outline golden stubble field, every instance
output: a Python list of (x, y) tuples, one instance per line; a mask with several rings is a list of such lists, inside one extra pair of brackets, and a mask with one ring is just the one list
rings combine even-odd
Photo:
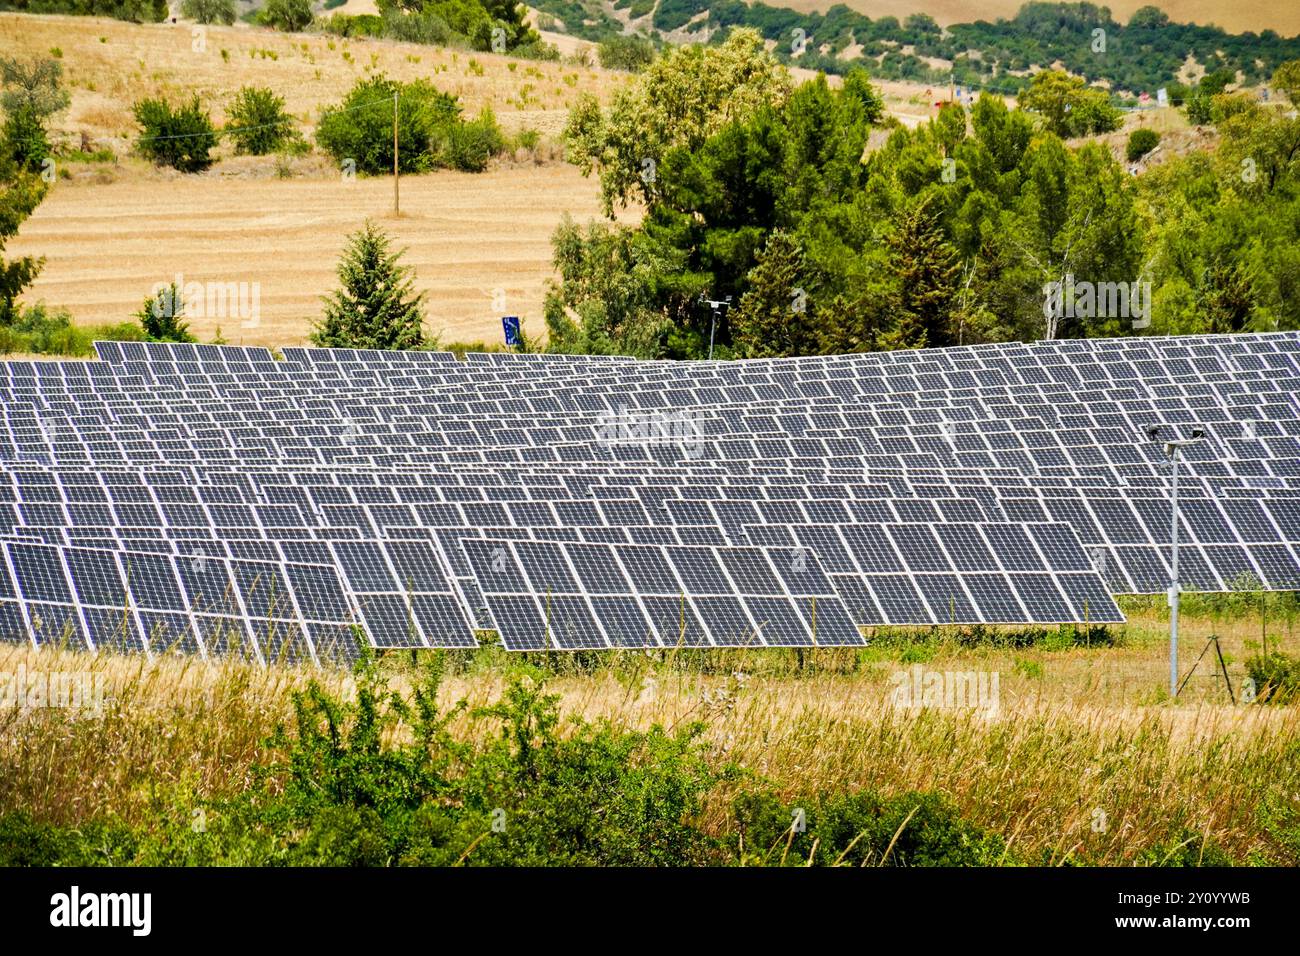
[[(405, 262), (415, 269), (416, 287), (428, 293), (428, 329), (448, 341), (500, 340), (500, 314), (520, 314), (529, 333), (541, 334), (544, 284), (552, 276), (550, 236), (566, 213), (581, 222), (599, 215), (599, 186), (562, 162), (556, 139), (572, 102), (583, 92), (607, 98), (627, 76), (579, 66), (533, 62), (410, 44), (286, 34), (241, 26), (209, 28), (199, 52), (189, 25), (137, 25), (96, 18), (0, 14), (0, 50), (33, 56), (60, 51), (73, 103), (54, 120), (56, 139), (73, 146), (108, 147), (120, 157), (116, 163), (72, 163), (6, 251), (44, 256), (48, 261), (25, 299), (68, 309), (80, 324), (126, 321), (154, 285), (182, 275), (187, 282), (258, 283), (261, 316), (255, 324), (229, 318), (191, 317), (191, 330), (203, 340), (220, 331), (232, 344), (302, 345), (320, 311), (320, 297), (335, 285), (334, 267), (347, 235), (372, 217), (407, 251)], [(347, 180), (319, 156), (290, 163), (288, 178), (279, 178), (275, 158), (232, 157), (223, 144), (217, 164), (205, 174), (189, 176), (154, 169), (129, 154), (136, 128), (129, 108), (138, 97), (200, 95), (220, 123), (225, 105), (242, 85), (270, 86), (285, 97), (287, 107), (309, 135), (321, 107), (339, 101), (358, 79), (376, 72), (404, 80), (423, 78), (460, 97), (467, 115), (490, 106), (507, 132), (538, 130), (544, 146), (475, 175), (446, 171), (402, 178), (402, 218), (392, 219), (392, 180), (385, 178)]]
[(181, 275), (186, 282), (258, 283), (261, 310), (257, 322), (191, 316), (191, 331), (207, 341), (217, 330), (232, 344), (282, 346), (303, 344), (321, 310), (320, 295), (338, 284), (334, 271), (347, 235), (371, 217), (406, 251), (404, 262), (415, 270), (416, 287), (427, 292), (428, 331), (441, 334), (443, 342), (501, 339), (500, 314), (520, 314), (529, 333), (539, 334), (545, 281), (552, 275), (549, 237), (565, 212), (582, 221), (600, 214), (597, 191), (570, 166), (554, 165), (495, 169), (479, 175), (443, 172), (401, 180), (401, 219), (392, 219), (392, 180), (331, 176), (286, 180), (228, 180), (180, 177), (167, 181), (125, 181), (103, 185), (61, 183), (25, 226), (11, 250), (47, 256), (46, 270), (26, 297), (68, 308), (80, 323), (119, 322), (137, 309), (153, 284)]

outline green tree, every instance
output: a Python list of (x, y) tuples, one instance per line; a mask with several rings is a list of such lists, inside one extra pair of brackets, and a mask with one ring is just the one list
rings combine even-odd
[(749, 274), (749, 290), (741, 298), (737, 308), (729, 317), (733, 347), (737, 357), (750, 358), (812, 354), (819, 350), (819, 335), (814, 308), (808, 290), (809, 283), (807, 265), (797, 239), (785, 230), (776, 230), (770, 234), (755, 266)]
[(1200, 284), (1197, 290), (1197, 305), (1203, 316), (1206, 326), (1205, 331), (1214, 334), (1240, 332), (1248, 328), (1256, 307), (1256, 298), (1250, 277), (1241, 263), (1216, 261), (1203, 270)]
[(460, 109), (456, 97), (442, 92), (423, 80), (406, 83), (390, 80), (381, 74), (357, 82), (341, 103), (324, 111), (316, 130), (317, 143), (341, 165), (351, 161), (356, 171), (379, 175), (391, 173), (393, 168), (394, 95), (397, 97), (398, 153), (401, 172), (426, 172), (433, 164), (433, 149), (458, 120)]
[(1109, 98), (1105, 91), (1089, 88), (1085, 80), (1059, 70), (1045, 70), (1034, 74), (1029, 87), (1019, 96), (1019, 105), (1023, 109), (1038, 113), (1041, 117), (1045, 128), (1062, 138), (1066, 138), (1110, 131), (1118, 128), (1122, 114), (1109, 103)]
[(285, 100), (271, 89), (246, 86), (240, 89), (234, 101), (227, 110), (228, 119), (225, 131), (233, 137), (237, 152), (254, 155), (265, 155), (274, 151), (297, 137), (292, 118), (284, 110)]
[(897, 317), (897, 325), (887, 339), (888, 348), (916, 348), (948, 345), (955, 339), (949, 324), (951, 312), (959, 290), (960, 264), (954, 250), (945, 237), (930, 202), (921, 201), (907, 212), (886, 241), (890, 254), (890, 270), (896, 285), (892, 303)]
[(1274, 71), (1269, 84), (1279, 92), (1283, 94), (1293, 106), (1300, 107), (1300, 59), (1285, 62), (1279, 65)]
[(766, 50), (761, 36), (755, 30), (737, 29), (719, 46), (690, 45), (673, 47), (638, 76), (633, 84), (617, 92), (609, 111), (603, 112), (593, 97), (582, 97), (571, 111), (564, 135), (569, 158), (588, 176), (594, 169), (600, 176), (605, 214), (612, 216), (615, 208), (637, 199), (651, 205), (661, 196), (663, 179), (656, 168), (670, 149), (680, 146), (693, 153), (714, 133), (729, 123), (754, 116), (761, 107), (781, 105), (791, 88), (788, 72)]
[(668, 351), (673, 330), (671, 315), (685, 311), (703, 287), (683, 279), (684, 254), (659, 244), (638, 229), (597, 222), (579, 227), (566, 216), (552, 237), (554, 264), (562, 282), (549, 284), (544, 311), (550, 348), (558, 351), (600, 354), (628, 354), (648, 358), (662, 357)]
[(237, 17), (237, 11), (235, 0), (182, 0), (181, 9), (183, 15), (201, 24), (217, 24), (230, 25), (234, 23)]
[(390, 241), (373, 223), (367, 222), (364, 228), (350, 237), (337, 271), (342, 286), (326, 298), (323, 318), (311, 336), (313, 343), (320, 347), (401, 350), (419, 349), (425, 346), (423, 301), (424, 294), (414, 292), (411, 270), (400, 263), (402, 252), (390, 250)]
[(633, 72), (640, 72), (655, 60), (656, 53), (654, 45), (648, 38), (640, 36), (620, 36), (609, 37), (597, 45), (597, 55), (601, 66), (607, 69), (615, 69)]
[(39, 169), (51, 151), (46, 128), (49, 118), (67, 107), (70, 101), (69, 95), (62, 85), (62, 65), (57, 59), (39, 58), (28, 60), (4, 57), (0, 61), (0, 106), (5, 114), (3, 137), (5, 149), (21, 168), (33, 171)]
[[(0, 252), (3, 252), (8, 239), (16, 235), (21, 224), (35, 209), (44, 197), (47, 187), (44, 181), (37, 175), (21, 170), (13, 160), (4, 154), (0, 154)], [(44, 258), (25, 256), (7, 260), (0, 257), (0, 327), (12, 326), (18, 314), (17, 297), (37, 276), (44, 262)]]
[(173, 283), (145, 298), (141, 308), (135, 315), (143, 330), (148, 341), (161, 342), (195, 342), (183, 319), (185, 311), (184, 289)]
[(303, 30), (312, 23), (314, 17), (311, 0), (268, 0), (260, 13), (261, 22), (271, 27), (288, 32), (297, 32)]
[(136, 144), (140, 153), (159, 165), (171, 166), (184, 173), (200, 172), (211, 166), (213, 161), (210, 152), (217, 146), (217, 135), (210, 118), (195, 94), (191, 101), (175, 108), (164, 99), (147, 99), (137, 102), (132, 109), (142, 130)]

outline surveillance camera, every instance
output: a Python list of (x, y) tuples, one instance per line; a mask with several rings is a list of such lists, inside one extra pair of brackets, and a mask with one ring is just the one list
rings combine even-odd
[(1198, 427), (1193, 429), (1192, 434), (1192, 439), (1199, 439), (1204, 437), (1205, 432), (1203, 428)]

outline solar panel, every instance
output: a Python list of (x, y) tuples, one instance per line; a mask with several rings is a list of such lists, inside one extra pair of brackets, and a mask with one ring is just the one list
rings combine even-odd
[[(0, 617), (23, 640), (50, 640), (55, 630), (80, 647), (120, 646), (152, 653), (170, 636), (194, 652), (304, 659), (338, 634), (343, 603), (366, 638), (395, 646), (473, 646), (472, 630), (492, 603), (529, 623), (514, 628), (533, 641), (528, 601), (560, 646), (729, 641), (798, 642), (813, 625), (798, 598), (819, 598), (819, 632), (841, 611), (856, 624), (1113, 620), (1113, 592), (1160, 593), (1169, 584), (1169, 472), (1158, 445), (1141, 438), (1145, 425), (1202, 426), (1207, 436), (1185, 456), (1179, 525), (1184, 586), (1213, 590), (1300, 587), (1300, 334), (1272, 333), (1020, 344), (739, 362), (650, 362), (589, 356), (468, 355), (287, 349), (279, 362), (265, 349), (165, 343), (96, 343), (99, 362), (0, 362), (0, 537), (57, 552), (6, 553), (6, 575), (21, 584)], [(460, 536), (508, 538), (526, 587), (485, 597), (460, 551)], [(652, 548), (668, 566), (631, 549), (621, 576), (641, 575), (650, 590), (610, 591), (601, 557), (572, 547)], [(185, 570), (193, 555), (209, 555), (219, 570)], [(119, 586), (144, 603), (103, 604)], [(802, 548), (814, 557), (815, 572), (790, 560)], [(538, 606), (539, 586), (550, 588), (554, 605)], [(624, 425), (609, 442), (609, 415)]]
[(506, 647), (516, 650), (598, 648), (606, 647), (855, 645), (864, 643), (826, 577), (813, 565), (790, 566), (763, 549), (704, 546), (602, 544), (463, 538), (462, 548)]

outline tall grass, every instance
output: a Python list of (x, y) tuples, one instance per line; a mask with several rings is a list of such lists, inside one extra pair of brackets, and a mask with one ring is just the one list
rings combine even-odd
[[(949, 803), (961, 819), (996, 841), (996, 860), (1059, 864), (1300, 863), (1300, 707), (1232, 704), (1208, 670), (1173, 704), (1164, 695), (1165, 664), (1159, 620), (1135, 620), (1113, 644), (1026, 648), (1012, 644), (974, 646), (944, 639), (878, 644), (864, 652), (808, 651), (802, 662), (787, 652), (615, 653), (553, 662), (547, 687), (558, 696), (559, 738), (579, 733), (573, 719), (632, 733), (660, 725), (669, 735), (699, 722), (701, 755), (717, 773), (703, 797), (698, 826), (720, 845), (738, 853), (754, 820), (753, 790), (785, 807), (816, 805), (825, 820), (894, 819), (930, 799), (891, 808), (887, 801), (928, 793)], [(356, 684), (348, 673), (166, 658), (159, 661), (2, 647), (0, 672), (90, 670), (103, 676), (110, 701), (101, 717), (83, 717), (56, 710), (0, 711), (0, 817), (18, 811), (61, 826), (106, 819), (148, 829), (167, 807), (231, 799), (257, 785), (272, 794), (287, 783), (268, 749), (276, 727), (294, 725), (294, 695), (316, 680), (327, 697), (355, 698)], [(498, 729), (470, 715), (501, 703), (515, 673), (537, 668), (497, 650), (441, 655), (440, 707), (453, 712), (446, 731), (472, 751), (491, 747)], [(893, 673), (921, 659), (928, 670), (995, 670), (1002, 678), (997, 711), (899, 707), (891, 697)], [(1191, 620), (1185, 629), (1189, 646), (1213, 628), (1223, 632), (1235, 680), (1244, 673), (1238, 656), (1251, 645), (1256, 624)], [(395, 693), (409, 694), (419, 671), (403, 653), (383, 660), (380, 670)], [(384, 728), (386, 740), (409, 740), (413, 724), (399, 720)], [(1273, 645), (1294, 649), (1294, 637), (1274, 631)], [(855, 793), (866, 802), (847, 808), (838, 804)]]

